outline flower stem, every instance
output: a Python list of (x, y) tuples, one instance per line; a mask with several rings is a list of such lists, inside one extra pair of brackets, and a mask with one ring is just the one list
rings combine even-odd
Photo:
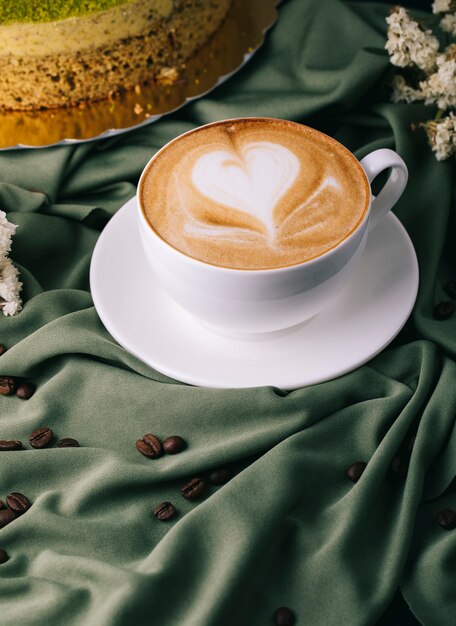
[(438, 109), (438, 110), (435, 116), (435, 121), (436, 121), (440, 120), (443, 116), (445, 112), (443, 109)]

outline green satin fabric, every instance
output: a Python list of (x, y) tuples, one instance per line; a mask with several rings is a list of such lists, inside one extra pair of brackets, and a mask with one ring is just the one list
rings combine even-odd
[[(456, 507), (456, 317), (440, 323), (431, 317), (435, 303), (446, 297), (441, 286), (456, 275), (454, 251), (453, 163), (437, 163), (420, 134), (409, 127), (431, 113), (422, 106), (390, 104), (387, 86), (389, 63), (384, 51), (386, 7), (369, 3), (345, 3), (338, 0), (288, 0), (280, 9), (280, 19), (253, 60), (216, 91), (157, 123), (117, 138), (76, 146), (0, 154), (0, 207), (18, 227), (11, 253), (24, 282), (24, 310), (14, 318), (0, 317), (0, 339), (9, 349), (0, 359), (0, 373), (24, 377), (37, 383), (37, 393), (27, 402), (0, 396), (0, 438), (22, 438), (38, 427), (51, 426), (57, 438), (76, 437), (81, 448), (28, 450), (0, 453), (0, 500), (13, 490), (25, 493), (34, 502), (28, 512), (0, 531), (0, 544), (12, 557), (0, 567), (0, 615), (4, 626), (151, 626), (267, 626), (277, 606), (290, 606), (298, 616), (298, 626), (375, 625), (399, 586), (414, 614), (426, 626), (455, 623), (456, 531), (444, 531), (434, 520), (438, 510)], [(420, 265), (420, 291), (413, 315), (392, 346), (366, 365), (334, 381), (286, 393), (274, 388), (222, 390), (188, 387), (153, 370), (118, 346), (101, 324), (90, 298), (88, 276), (91, 254), (103, 225), (134, 192), (141, 169), (158, 148), (179, 133), (211, 120), (244, 115), (274, 116), (300, 121), (332, 134), (360, 157), (379, 147), (395, 147), (410, 167), (410, 184), (395, 210), (413, 239)], [(136, 451), (134, 441), (146, 433), (183, 436), (190, 444), (184, 453), (151, 462)], [(178, 490), (187, 479), (225, 464), (236, 473), (226, 486), (210, 488), (201, 503), (185, 502)], [(406, 478), (395, 482), (388, 479), (390, 464), (413, 430), (417, 433)], [(164, 500), (172, 500), (180, 510), (176, 520), (164, 524), (153, 518), (152, 507)], [(344, 477), (345, 468), (358, 459), (369, 463), (356, 486)]]

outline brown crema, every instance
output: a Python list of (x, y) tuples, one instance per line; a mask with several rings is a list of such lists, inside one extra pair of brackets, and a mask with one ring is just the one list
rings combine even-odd
[(363, 220), (369, 205), (370, 186), (359, 162), (345, 147), (323, 133), (297, 123), (267, 118), (245, 118), (238, 120), (227, 120), (198, 128), (175, 139), (157, 153), (145, 171), (139, 190), (140, 204), (148, 223), (163, 240), (186, 255), (213, 265), (241, 269), (270, 269), (289, 266), (313, 259), (329, 251), (349, 236)]

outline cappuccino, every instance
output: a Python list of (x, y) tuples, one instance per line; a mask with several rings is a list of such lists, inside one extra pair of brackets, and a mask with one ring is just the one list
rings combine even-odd
[(138, 192), (143, 213), (151, 228), (166, 242), (186, 255), (216, 266), (240, 269), (271, 269), (293, 265), (319, 257), (338, 245), (357, 229), (368, 209), (370, 200), (370, 186), (361, 165), (349, 151), (336, 141), (324, 134), (298, 123), (266, 118), (244, 118), (213, 123), (185, 134), (172, 141), (153, 158), (145, 172)]

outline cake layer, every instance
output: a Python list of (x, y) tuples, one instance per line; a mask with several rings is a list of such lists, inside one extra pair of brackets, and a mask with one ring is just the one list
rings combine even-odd
[(0, 28), (2, 45), (0, 49), (0, 57), (15, 57), (19, 59), (29, 57), (47, 57), (51, 55), (76, 53), (93, 48), (102, 48), (115, 45), (120, 40), (145, 35), (162, 20), (168, 18), (183, 4), (181, 0), (135, 0), (109, 10), (85, 16), (50, 22), (38, 23), (15, 23)]
[(152, 79), (163, 73), (176, 78), (179, 74), (177, 68), (205, 43), (221, 24), (231, 4), (230, 0), (137, 0), (109, 10), (83, 17), (37, 24), (14, 24), (0, 27), (2, 46), (0, 54), (0, 109), (29, 110), (73, 105), (84, 101), (101, 99), (122, 89), (128, 89)]
[(133, 0), (53, 0), (49, 2), (46, 0), (13, 0), (0, 0), (0, 24), (18, 23), (27, 22), (46, 22), (65, 19), (71, 17), (77, 17), (110, 9), (116, 6), (135, 1)]

